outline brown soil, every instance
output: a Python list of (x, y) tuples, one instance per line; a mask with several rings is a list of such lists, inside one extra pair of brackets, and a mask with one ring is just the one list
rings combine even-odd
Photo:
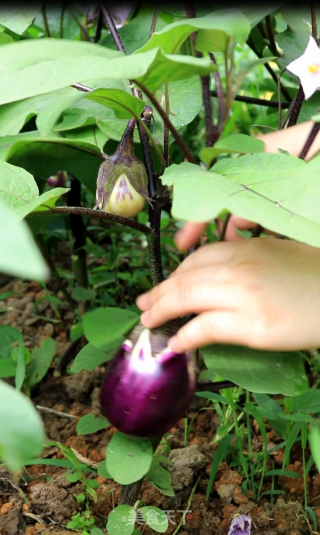
[[(152, 505), (171, 511), (168, 534), (173, 533), (182, 517), (178, 510), (186, 509), (190, 494), (197, 478), (201, 474), (200, 480), (190, 506), (190, 512), (180, 530), (180, 535), (190, 535), (227, 534), (234, 514), (250, 514), (253, 522), (252, 535), (298, 535), (318, 533), (305, 517), (303, 506), (303, 480), (281, 476), (275, 479), (275, 488), (286, 492), (279, 498), (275, 497), (275, 503), (271, 503), (269, 495), (264, 497), (257, 504), (250, 493), (248, 498), (241, 489), (243, 479), (239, 471), (221, 462), (208, 502), (206, 492), (212, 461), (217, 447), (210, 445), (220, 421), (214, 411), (201, 411), (195, 418), (189, 438), (188, 447), (184, 446), (184, 423), (182, 419), (169, 433), (167, 440), (173, 465), (170, 469), (175, 496), (171, 498), (163, 495), (147, 482), (143, 482), (141, 497), (145, 505)], [(84, 371), (73, 377), (66, 372), (61, 376), (55, 377), (54, 370), (61, 357), (70, 346), (69, 331), (74, 319), (74, 313), (61, 292), (52, 283), (51, 290), (63, 303), (59, 310), (62, 320), (51, 322), (57, 319), (52, 302), (42, 299), (46, 292), (36, 283), (23, 283), (18, 280), (7, 280), (0, 284), (0, 293), (17, 291), (17, 295), (0, 302), (0, 309), (8, 309), (0, 315), (0, 323), (22, 329), (25, 345), (31, 349), (38, 346), (45, 337), (54, 337), (56, 344), (56, 353), (53, 366), (43, 381), (32, 390), (33, 403), (76, 417), (60, 416), (41, 411), (47, 438), (65, 444), (93, 463), (98, 463), (104, 459), (107, 445), (116, 429), (109, 427), (92, 435), (78, 436), (76, 432), (77, 420), (89, 412), (99, 413), (98, 395), (105, 370), (104, 365), (90, 372)], [(13, 476), (0, 467), (0, 535), (47, 535), (51, 534), (68, 535), (74, 533), (65, 528), (72, 515), (84, 510), (84, 504), (78, 504), (75, 497), (83, 491), (82, 483), (66, 481), (66, 470), (58, 467), (39, 465), (26, 467), (20, 475)], [(90, 505), (96, 521), (95, 525), (106, 533), (105, 528), (107, 516), (119, 501), (120, 485), (98, 476), (97, 502)], [(313, 507), (320, 524), (320, 475), (311, 471), (307, 479), (309, 507)], [(296, 445), (292, 450), (291, 463), (286, 469), (302, 474), (301, 449)], [(261, 451), (263, 445), (258, 426), (253, 424), (253, 451)], [(57, 447), (50, 447), (43, 451), (42, 458), (61, 459), (62, 455)], [(282, 464), (283, 449), (270, 456), (270, 467), (280, 468)], [(203, 405), (203, 399), (196, 398), (190, 409), (190, 419)], [(280, 441), (270, 429), (268, 435), (271, 447)], [(266, 479), (262, 490), (267, 491), (271, 489), (271, 480)], [(153, 531), (146, 527), (144, 534), (148, 535)]]

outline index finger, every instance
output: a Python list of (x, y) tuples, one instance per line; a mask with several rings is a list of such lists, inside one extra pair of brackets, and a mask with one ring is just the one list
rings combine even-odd
[(173, 277), (187, 271), (208, 265), (220, 264), (229, 262), (237, 251), (240, 244), (239, 242), (216, 242), (216, 243), (204, 245), (188, 256), (171, 275)]

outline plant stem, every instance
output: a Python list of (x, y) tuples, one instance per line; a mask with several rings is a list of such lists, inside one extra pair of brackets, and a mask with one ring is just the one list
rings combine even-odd
[[(210, 95), (210, 75), (200, 76), (201, 83), (202, 89), (202, 98), (205, 117), (206, 145), (207, 147), (211, 147), (219, 138), (219, 134), (218, 129), (214, 126), (212, 118), (212, 111)], [(204, 57), (202, 53), (196, 50), (196, 37), (197, 33), (193, 32), (191, 35), (191, 41), (193, 50), (195, 57), (200, 58)], [(196, 18), (196, 13), (194, 7), (192, 3), (188, 3), (185, 9), (188, 18)]]
[(160, 221), (161, 219), (161, 209), (158, 203), (153, 207), (149, 207), (149, 222), (153, 232), (148, 234), (146, 237), (148, 243), (148, 247), (150, 262), (150, 270), (152, 285), (155, 286), (164, 280), (163, 272), (162, 268), (161, 249)]
[(44, 3), (41, 9), (43, 21), (45, 33), (46, 37), (49, 37), (50, 38), (51, 36), (48, 23), (46, 12), (46, 8)]
[(140, 231), (146, 235), (153, 232), (147, 225), (144, 225), (133, 219), (116, 215), (111, 213), (82, 207), (63, 206), (54, 208), (48, 207), (48, 209), (44, 211), (31, 212), (27, 217), (41, 215), (73, 214), (78, 215), (94, 217), (115, 222), (134, 229)]
[(153, 34), (154, 33), (157, 20), (158, 12), (158, 6), (156, 2), (154, 9), (151, 25), (149, 33), (149, 40)]
[(106, 21), (111, 35), (113, 39), (118, 50), (126, 54), (126, 51), (121, 38), (115, 24), (113, 19), (109, 11), (105, 6), (103, 2), (100, 3), (102, 13)]
[(128, 485), (121, 485), (121, 490), (120, 494), (119, 505), (123, 504), (132, 506), (133, 507), (137, 501), (141, 488), (143, 480), (143, 479), (140, 480), (135, 482)]
[(101, 37), (103, 22), (103, 16), (101, 8), (100, 8), (98, 17), (96, 30), (94, 38), (94, 43), (98, 43), (100, 41)]
[(315, 122), (312, 127), (309, 135), (303, 147), (299, 156), (299, 158), (304, 160), (306, 157), (311, 147), (311, 146), (315, 139), (320, 129), (320, 124), (319, 122)]
[(317, 20), (316, 5), (314, 1), (312, 0), (311, 0), (310, 5), (311, 9), (311, 13), (312, 31), (312, 35), (318, 45), (319, 43), (318, 39), (317, 24)]
[[(223, 127), (226, 112), (225, 105), (225, 98), (220, 75), (218, 71), (214, 71), (213, 76), (215, 81), (216, 91), (210, 91), (210, 96), (216, 96), (218, 99), (218, 124), (217, 126), (218, 132), (221, 132)], [(213, 53), (209, 51), (209, 56), (212, 62), (217, 65), (215, 57)]]
[[(268, 63), (265, 63), (264, 66), (266, 68), (277, 85), (278, 83), (278, 79), (277, 75), (273, 70)], [(263, 56), (259, 52), (255, 46), (251, 38), (247, 42), (248, 45), (253, 51), (257, 56), (258, 58), (262, 58)], [(291, 103), (291, 97), (287, 89), (281, 84), (280, 85), (282, 94), (287, 101)]]
[[(169, 161), (169, 130), (166, 124), (164, 122), (163, 127), (163, 148), (164, 158), (166, 163), (166, 167), (168, 167), (170, 162)], [(170, 112), (169, 93), (168, 89), (168, 85), (167, 81), (164, 85), (165, 91), (165, 110), (168, 117)]]
[(225, 241), (226, 233), (229, 221), (231, 217), (231, 213), (229, 213), (226, 218), (223, 224), (223, 229), (222, 227), (221, 233), (219, 239), (220, 243), (221, 242)]
[(182, 138), (173, 125), (165, 112), (152, 93), (140, 82), (134, 81), (135, 84), (144, 92), (158, 112), (161, 117), (168, 128), (184, 154), (187, 160), (192, 163), (196, 163), (194, 159), (188, 148), (184, 142)]
[(94, 89), (79, 83), (76, 83), (71, 85), (71, 87), (73, 87), (78, 90), (84, 92), (93, 92), (94, 90)]
[(268, 35), (269, 47), (273, 55), (279, 57), (279, 53), (277, 49), (276, 43), (274, 37), (273, 30), (272, 26), (271, 19), (270, 15), (267, 15), (265, 19), (266, 21), (267, 33)]
[(287, 127), (294, 126), (297, 122), (304, 98), (304, 92), (301, 84), (300, 84), (296, 97), (288, 111), (288, 119), (287, 117), (288, 122), (286, 126)]
[[(74, 240), (73, 251), (75, 259), (73, 262), (75, 275), (79, 286), (87, 288), (88, 286), (87, 260), (86, 255), (86, 251), (84, 247), (86, 243), (85, 226), (81, 215), (71, 214), (69, 216), (71, 230)], [(71, 188), (67, 195), (67, 203), (70, 205), (81, 206), (81, 183), (79, 180), (69, 173), (69, 176), (71, 180)]]
[(226, 380), (222, 381), (204, 383), (199, 383), (197, 387), (197, 391), (207, 391), (214, 392), (218, 391), (222, 389), (234, 387), (237, 386), (233, 382)]
[(68, 8), (67, 8), (72, 17), (75, 21), (77, 25), (78, 25), (83, 35), (87, 41), (91, 42), (91, 38), (87, 30), (81, 23), (71, 8), (68, 5)]
[[(191, 505), (194, 494), (199, 483), (201, 478), (201, 474), (200, 474), (197, 479), (195, 484), (192, 489), (191, 493), (189, 497), (186, 509), (187, 512), (188, 510)], [(176, 535), (178, 532), (184, 521), (184, 516), (183, 516), (174, 532), (173, 533), (172, 535)]]
[[(259, 105), (272, 108), (278, 108), (279, 106), (279, 102), (275, 101), (271, 101), (266, 99), (262, 99), (251, 97), (240, 95), (236, 95), (233, 99), (233, 100), (246, 103)], [(286, 109), (290, 107), (291, 102), (286, 102), (282, 103), (282, 109)], [(218, 91), (210, 91), (211, 96), (214, 97), (218, 97)]]

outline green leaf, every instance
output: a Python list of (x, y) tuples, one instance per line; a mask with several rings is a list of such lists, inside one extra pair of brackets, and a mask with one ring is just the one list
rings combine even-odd
[(5, 33), (1, 32), (0, 35), (0, 46), (6, 44), (14, 42), (14, 39), (9, 35)]
[(80, 301), (84, 301), (94, 299), (95, 295), (96, 297), (96, 292), (93, 290), (88, 289), (84, 287), (75, 287), (72, 292), (72, 296), (75, 300)]
[(95, 527), (91, 529), (91, 534), (89, 535), (104, 535), (103, 531), (100, 529), (96, 527)]
[(122, 342), (124, 337), (119, 337), (109, 344), (105, 345), (102, 349), (98, 349), (91, 344), (90, 343), (83, 347), (77, 355), (72, 365), (71, 369), (71, 373), (77, 373), (83, 370), (92, 370), (105, 362), (112, 359), (116, 351)]
[(131, 535), (134, 529), (134, 525), (136, 516), (136, 512), (134, 508), (128, 505), (119, 505), (114, 509), (112, 510), (108, 517), (107, 530), (109, 535)]
[(173, 214), (175, 218), (196, 221), (207, 221), (216, 217), (225, 210), (261, 224), (265, 228), (311, 245), (320, 246), (320, 216), (316, 200), (320, 194), (320, 184), (317, 178), (320, 168), (320, 156), (307, 163), (295, 157), (282, 154), (261, 153), (223, 160), (214, 166), (212, 172), (208, 172), (193, 164), (185, 163), (168, 167), (162, 178), (163, 185), (174, 185), (173, 200)]
[(234, 437), (233, 433), (223, 437), (218, 445), (217, 449), (216, 449), (215, 453), (211, 467), (209, 479), (206, 494), (207, 501), (208, 500), (215, 478), (217, 472), (220, 464), (227, 454), (230, 447), (231, 442)]
[(300, 478), (303, 476), (300, 474), (289, 470), (279, 469), (272, 469), (274, 470), (270, 470), (264, 473), (264, 476), (283, 476), (293, 478)]
[(76, 430), (78, 435), (84, 435), (94, 433), (105, 428), (110, 424), (106, 418), (99, 418), (95, 417), (91, 412), (80, 419), (77, 424)]
[[(33, 175), (45, 180), (59, 171), (64, 170), (71, 173), (87, 186), (95, 196), (96, 184), (96, 179), (99, 167), (102, 161), (99, 148), (95, 145), (79, 139), (58, 138), (43, 139), (39, 138), (39, 134), (37, 133), (28, 133), (29, 137), (23, 137), (23, 134), (15, 136), (14, 143), (6, 149), (5, 159), (16, 166), (22, 166)], [(68, 191), (66, 188), (54, 188), (45, 193), (50, 197), (50, 203), (54, 200), (58, 190), (60, 193)], [(10, 138), (3, 138), (4, 142), (10, 141)], [(33, 206), (37, 207), (36, 199)]]
[(43, 424), (31, 401), (21, 393), (4, 382), (0, 381), (0, 399), (4, 401), (0, 405), (0, 456), (2, 461), (8, 465), (9, 469), (15, 472), (22, 468), (25, 462), (32, 457), (40, 454), (44, 438)]
[(59, 39), (50, 39), (42, 38), (40, 48), (38, 40), (25, 40), (2, 46), (2, 53), (0, 59), (0, 67), (2, 86), (0, 98), (0, 105), (56, 90), (75, 83), (101, 77), (102, 72), (108, 73), (108, 79), (131, 79), (139, 81), (147, 86), (153, 92), (166, 81), (183, 79), (196, 74), (205, 75), (217, 69), (208, 58), (196, 58), (191, 56), (165, 55), (159, 48), (132, 56), (124, 56), (120, 53), (92, 43)]
[(127, 485), (139, 480), (148, 473), (152, 462), (152, 455), (153, 449), (150, 439), (137, 439), (126, 436), (119, 432), (116, 432), (109, 443), (107, 450), (107, 469), (113, 479), (122, 485)]
[(237, 9), (225, 9), (210, 13), (205, 16), (200, 18), (186, 19), (167, 25), (162, 31), (154, 32), (149, 40), (137, 53), (141, 53), (159, 47), (167, 54), (173, 54), (177, 52), (183, 43), (193, 32), (197, 31), (196, 49), (199, 51), (206, 51), (225, 50), (228, 36), (233, 37), (240, 45), (244, 45), (250, 31), (250, 26), (249, 22), (243, 14)]
[(212, 148), (205, 148), (201, 150), (200, 155), (202, 161), (208, 165), (218, 155), (222, 153), (228, 153), (226, 154), (237, 153), (243, 154), (250, 153), (256, 153), (263, 152), (264, 148), (264, 142), (260, 140), (247, 135), (241, 134), (234, 134), (217, 141)]
[(82, 318), (83, 323), (84, 333), (88, 341), (95, 347), (100, 348), (113, 341), (129, 331), (139, 320), (139, 316), (135, 313), (130, 311), (114, 307), (108, 307), (104, 308), (99, 308), (84, 314)]
[(31, 5), (21, 5), (2, 6), (1, 10), (0, 19), (0, 24), (18, 35), (22, 35), (32, 23), (41, 7), (42, 3), (40, 2), (35, 2)]
[(54, 206), (56, 201), (60, 196), (69, 190), (65, 188), (56, 188), (46, 192), (39, 196), (39, 190), (33, 176), (23, 169), (0, 160), (0, 198), (15, 211), (19, 218), (24, 217), (33, 211), (44, 210), (47, 209), (40, 206), (44, 204), (51, 207)]
[(108, 49), (97, 44), (87, 42), (62, 39), (42, 38), (41, 43), (36, 39), (24, 40), (3, 46), (0, 61), (0, 71), (2, 72), (3, 92), (0, 98), (0, 104), (11, 102), (56, 90), (80, 81), (101, 77), (101, 72), (109, 72), (108, 64), (114, 58), (122, 57), (122, 53)]
[[(120, 36), (127, 52), (127, 54), (131, 54), (144, 45), (149, 39), (149, 34), (152, 21), (152, 15), (147, 14), (142, 16), (139, 12), (138, 16), (130, 20), (130, 22), (121, 28), (118, 29)], [(110, 48), (116, 48), (111, 34), (107, 34), (100, 43), (101, 44)], [(168, 24), (158, 15), (156, 22), (156, 31), (158, 31)]]
[(21, 388), (25, 378), (25, 363), (24, 354), (23, 341), (22, 334), (20, 333), (18, 350), (17, 353), (17, 365), (15, 379), (15, 386), (17, 390), (21, 390)]
[(117, 89), (98, 89), (86, 95), (86, 98), (108, 107), (114, 110), (117, 117), (121, 119), (129, 119), (133, 117), (140, 117), (145, 105), (146, 104), (142, 100), (123, 90)]
[(168, 518), (165, 512), (158, 508), (153, 506), (146, 506), (141, 508), (141, 512), (144, 519), (147, 525), (157, 532), (161, 533), (165, 533), (168, 528)]
[(171, 486), (171, 474), (157, 462), (153, 461), (150, 468), (149, 472), (145, 476), (146, 480), (150, 482), (158, 489), (166, 495), (173, 496), (174, 492)]
[(292, 427), (286, 440), (286, 444), (283, 459), (283, 465), (282, 463), (283, 469), (290, 461), (290, 453), (293, 446), (303, 426), (303, 423), (299, 422), (295, 422)]
[(2, 202), (0, 202), (0, 271), (18, 277), (43, 280), (47, 279), (49, 272), (47, 267), (41, 255), (25, 222), (19, 221), (14, 213)]
[(318, 423), (315, 422), (313, 425), (311, 425), (308, 438), (312, 455), (315, 463), (319, 472), (320, 472), (320, 429)]
[(293, 414), (279, 414), (279, 417), (283, 418), (287, 420), (292, 421), (306, 423), (310, 423), (314, 420), (313, 419), (310, 415), (303, 413), (298, 413), (300, 412)]
[(107, 479), (112, 479), (112, 478), (107, 470), (106, 465), (106, 460), (102, 460), (98, 465), (98, 475)]
[(202, 351), (206, 366), (210, 369), (214, 370), (216, 374), (241, 386), (252, 392), (275, 394), (282, 394), (288, 396), (296, 395), (307, 389), (307, 379), (304, 370), (302, 354), (298, 352), (277, 352), (261, 351), (239, 346), (217, 345), (205, 347)]
[(320, 391), (314, 388), (308, 389), (305, 393), (299, 396), (296, 396), (293, 398), (291, 400), (293, 407), (294, 412), (305, 412), (309, 414), (313, 414), (319, 412), (320, 412)]
[(17, 366), (15, 362), (10, 359), (5, 358), (7, 359), (0, 359), (0, 378), (6, 379), (5, 378), (15, 377), (16, 373)]
[[(18, 342), (20, 338), (20, 331), (19, 331), (13, 327), (5, 325), (0, 325), (0, 359), (10, 359), (12, 348), (13, 342)], [(0, 247), (0, 253), (1, 251), (1, 245)]]
[(46, 374), (52, 361), (55, 351), (55, 341), (51, 338), (47, 338), (42, 341), (40, 348), (35, 348), (32, 352), (32, 358), (27, 368), (28, 379), (31, 386), (41, 381)]

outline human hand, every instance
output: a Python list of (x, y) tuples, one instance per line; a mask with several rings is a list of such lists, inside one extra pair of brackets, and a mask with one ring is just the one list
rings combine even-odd
[(146, 328), (154, 328), (169, 320), (192, 313), (198, 315), (181, 328), (169, 342), (170, 348), (177, 352), (194, 349), (212, 343), (220, 343), (242, 345), (263, 350), (296, 350), (320, 347), (320, 249), (292, 241), (264, 238), (255, 238), (238, 242), (222, 242), (203, 246), (194, 253), (188, 256), (170, 278), (137, 299), (137, 306), (144, 311), (140, 319)]
[[(205, 230), (207, 223), (188, 222), (175, 234), (175, 241), (177, 246), (180, 251), (185, 251), (191, 248), (198, 243)], [(257, 224), (248, 220), (232, 214), (228, 222), (225, 238), (225, 241), (242, 241), (243, 238), (237, 234), (237, 229), (242, 230), (246, 230), (256, 228)], [(218, 223), (219, 231), (221, 231), (223, 226), (223, 222), (219, 220)]]

